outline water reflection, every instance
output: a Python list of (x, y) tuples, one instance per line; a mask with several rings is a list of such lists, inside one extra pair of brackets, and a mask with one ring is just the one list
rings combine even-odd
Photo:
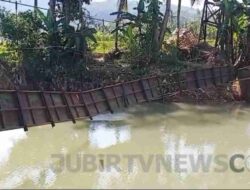
[(130, 140), (131, 136), (130, 126), (116, 126), (111, 123), (106, 121), (102, 122), (95, 122), (95, 121), (90, 124), (89, 135), (89, 139), (91, 146), (93, 146), (95, 148), (105, 148), (121, 143), (123, 143)]
[(119, 113), (113, 114), (109, 113), (107, 114), (101, 114), (97, 116), (94, 116), (93, 119), (95, 121), (121, 121), (127, 118), (128, 118), (129, 114), (127, 113)]
[(9, 131), (1, 132), (0, 135), (0, 144), (1, 142), (0, 151), (0, 167), (6, 162), (7, 162), (12, 150), (12, 149), (15, 145), (16, 144), (23, 139), (27, 138), (27, 136), (25, 132), (21, 129), (19, 130)]
[(130, 126), (119, 123), (119, 121), (122, 121), (129, 117), (127, 113), (118, 113), (116, 114), (102, 114), (94, 117), (92, 122), (90, 124), (88, 132), (88, 137), (90, 144), (93, 148), (107, 148), (111, 146), (113, 146), (120, 143), (123, 143), (130, 140), (131, 136)]
[(10, 173), (8, 177), (0, 182), (0, 187), (4, 189), (12, 189), (23, 185), (26, 183), (33, 186), (34, 185), (38, 188), (47, 188), (51, 187), (56, 180), (56, 173), (50, 168), (45, 168), (37, 166), (31, 166), (27, 167), (21, 167)]
[[(206, 143), (197, 145), (198, 144), (189, 144), (184, 136), (179, 137), (173, 134), (166, 134), (163, 139), (163, 141), (165, 145), (165, 155), (169, 155), (171, 159), (170, 161), (172, 170), (174, 171), (175, 165), (175, 156), (177, 155), (181, 155), (189, 157), (192, 156), (192, 159), (197, 160), (199, 155), (213, 155), (215, 150), (215, 144)], [(185, 164), (184, 166), (186, 171), (184, 171), (178, 174), (183, 178), (187, 178), (186, 177), (193, 172), (192, 167), (191, 159), (187, 159)]]
[[(53, 129), (49, 126), (43, 126), (36, 128), (31, 128), (28, 133), (24, 133), (23, 130), (11, 131), (0, 133), (0, 188), (108, 188), (203, 188), (234, 188), (239, 186), (243, 188), (249, 187), (249, 182), (250, 172), (240, 175), (228, 172), (220, 174), (210, 173), (193, 173), (189, 170), (185, 173), (168, 173), (164, 172), (158, 173), (153, 170), (147, 172), (143, 172), (139, 163), (136, 163), (133, 172), (129, 173), (124, 160), (121, 161), (122, 173), (115, 170), (86, 172), (79, 171), (75, 172), (65, 171), (61, 173), (55, 171), (53, 168), (58, 166), (59, 163), (51, 158), (51, 154), (68, 154), (74, 158), (79, 154), (107, 155), (111, 154), (115, 155), (138, 154), (143, 155), (145, 159), (150, 154), (170, 155), (183, 154), (187, 154), (196, 157), (200, 154), (215, 154), (250, 153), (250, 109), (246, 107), (237, 105), (215, 106), (199, 106), (183, 104), (173, 104), (165, 105), (153, 104), (130, 109), (127, 113), (98, 115), (92, 122), (84, 122), (73, 125), (70, 123), (59, 124)], [(191, 163), (186, 163), (189, 167)], [(105, 164), (104, 167), (110, 167)]]

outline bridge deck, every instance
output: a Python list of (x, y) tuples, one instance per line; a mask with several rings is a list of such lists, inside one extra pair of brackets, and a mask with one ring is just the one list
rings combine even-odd
[(74, 123), (77, 119), (88, 118), (92, 119), (92, 117), (102, 113), (110, 112), (112, 113), (121, 108), (131, 105), (160, 100), (164, 95), (161, 91), (161, 85), (163, 85), (169, 93), (183, 90), (209, 87), (227, 83), (235, 78), (233, 68), (229, 67), (214, 67), (211, 68), (172, 74), (168, 74), (164, 76), (155, 76), (108, 86), (101, 88), (80, 92), (48, 91), (3, 90), (0, 90), (0, 131), (1, 131), (23, 128), (26, 132), (29, 127), (38, 126), (48, 124), (55, 126), (55, 123), (70, 121)]

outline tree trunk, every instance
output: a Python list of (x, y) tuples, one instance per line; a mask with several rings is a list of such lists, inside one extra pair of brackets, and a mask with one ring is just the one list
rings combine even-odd
[(247, 36), (247, 49), (246, 64), (249, 65), (250, 65), (250, 9), (247, 10), (248, 14), (248, 21)]
[(180, 43), (180, 20), (181, 8), (182, 0), (178, 0), (178, 4), (177, 17), (177, 39), (176, 44), (177, 42), (177, 47), (179, 47)]
[(34, 0), (34, 7), (37, 8), (38, 6), (38, 0)]
[(34, 0), (34, 9), (35, 17), (37, 17), (37, 12), (38, 4), (38, 0)]
[(49, 3), (50, 10), (54, 18), (55, 14), (55, 4), (56, 6), (55, 0), (50, 0)]
[(116, 25), (116, 29), (117, 29), (115, 33), (115, 52), (118, 52), (119, 51), (118, 46), (118, 34), (119, 20), (119, 14), (117, 17)]
[(81, 31), (83, 30), (85, 25), (84, 18), (83, 5), (83, 1), (81, 0), (79, 0), (79, 18), (80, 16), (79, 21), (81, 25), (81, 29), (80, 27)]
[[(118, 3), (118, 11), (119, 13), (117, 14), (116, 25), (116, 29), (118, 29), (120, 21), (120, 12), (125, 10), (126, 12), (128, 8), (128, 1), (126, 0), (119, 0)], [(120, 31), (116, 30), (115, 35), (115, 52), (118, 52), (119, 51), (118, 44), (118, 38), (119, 32)]]
[(152, 16), (151, 25), (153, 35), (152, 38), (151, 51), (151, 55), (150, 64), (156, 64), (158, 60), (159, 54), (159, 42), (160, 28), (160, 24), (158, 20), (159, 14), (159, 0), (153, 0), (150, 5), (152, 13), (151, 12)]
[(159, 40), (159, 51), (161, 48), (164, 40), (165, 32), (166, 34), (167, 25), (169, 21), (169, 19), (171, 15), (171, 0), (166, 0), (166, 8), (164, 18), (160, 29)]
[(63, 10), (65, 17), (65, 22), (66, 26), (69, 25), (70, 21), (70, 4), (69, 0), (64, 0), (63, 3)]

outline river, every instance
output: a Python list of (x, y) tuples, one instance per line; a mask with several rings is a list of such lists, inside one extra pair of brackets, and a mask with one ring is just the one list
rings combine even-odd
[[(80, 121), (75, 125), (70, 122), (56, 125), (53, 129), (49, 126), (43, 126), (32, 128), (26, 133), (21, 130), (8, 131), (0, 133), (0, 188), (107, 188), (198, 188), (250, 188), (250, 175), (249, 166), (245, 160), (250, 153), (250, 107), (240, 104), (212, 105), (214, 106), (176, 103), (163, 105), (157, 103), (132, 107), (125, 111), (113, 115), (109, 114), (96, 116), (93, 121)], [(212, 159), (211, 163), (203, 168), (197, 168), (194, 164), (198, 158)], [(234, 160), (230, 159), (235, 155), (244, 155), (244, 158), (238, 157)], [(176, 162), (178, 154), (182, 163)], [(233, 166), (230, 165), (230, 160), (235, 161)], [(214, 158), (219, 159), (214, 162)]]

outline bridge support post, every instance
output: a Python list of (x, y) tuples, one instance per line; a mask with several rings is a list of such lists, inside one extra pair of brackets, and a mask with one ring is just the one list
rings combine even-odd
[(104, 97), (106, 101), (107, 106), (109, 110), (113, 115), (114, 111), (113, 111), (111, 106), (107, 95), (104, 88), (102, 88), (102, 90)]
[(2, 127), (2, 129), (5, 129), (5, 125), (4, 118), (1, 106), (0, 107), (0, 123)]
[(76, 121), (72, 112), (70, 105), (66, 96), (66, 94), (63, 90), (61, 94), (62, 94), (62, 97), (67, 108), (69, 115), (70, 116), (73, 123), (76, 123)]
[(123, 96), (124, 106), (127, 107), (128, 107), (129, 103), (127, 96), (127, 93), (125, 87), (124, 82), (121, 84), (123, 93), (122, 98)]
[(143, 95), (147, 103), (148, 101), (149, 103), (149, 98), (148, 98), (144, 84), (142, 79), (140, 80), (139, 81), (140, 85), (142, 89)]
[(51, 111), (48, 105), (48, 103), (46, 99), (44, 91), (40, 91), (42, 92), (40, 93), (42, 101), (45, 106), (47, 111), (47, 115), (48, 119), (52, 126), (53, 127), (55, 127), (55, 123), (53, 119)]
[(23, 107), (22, 106), (22, 102), (20, 94), (20, 91), (17, 89), (15, 92), (17, 103), (17, 104), (19, 111), (20, 124), (24, 127), (24, 131), (28, 131), (28, 127), (25, 116)]
[(93, 121), (93, 118), (89, 110), (84, 98), (82, 90), (80, 93), (80, 97), (81, 101), (84, 106), (85, 110), (87, 114), (91, 121), (92, 119)]

